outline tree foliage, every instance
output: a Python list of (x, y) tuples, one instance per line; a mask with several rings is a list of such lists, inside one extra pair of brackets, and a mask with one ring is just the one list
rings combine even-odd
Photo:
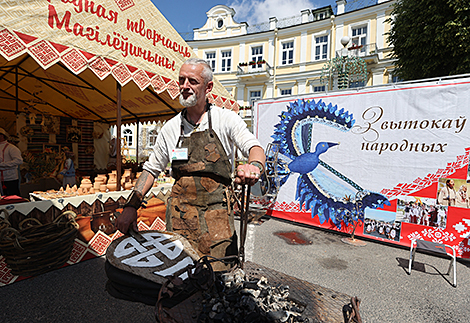
[(388, 35), (388, 40), (393, 47), (392, 57), (396, 59), (396, 75), (404, 80), (419, 79), (469, 73), (470, 71), (470, 0), (397, 0), (392, 11), (391, 29)]

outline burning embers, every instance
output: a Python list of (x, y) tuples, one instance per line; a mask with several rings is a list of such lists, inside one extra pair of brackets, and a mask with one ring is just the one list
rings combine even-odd
[(242, 269), (238, 268), (230, 272), (217, 275), (215, 285), (210, 292), (203, 293), (204, 299), (202, 302), (202, 311), (197, 322), (205, 323), (212, 322), (236, 323), (265, 322), (312, 322), (302, 314), (306, 306), (294, 300), (289, 297), (289, 286), (278, 285), (271, 287), (265, 277), (257, 278), (247, 278), (245, 273)]

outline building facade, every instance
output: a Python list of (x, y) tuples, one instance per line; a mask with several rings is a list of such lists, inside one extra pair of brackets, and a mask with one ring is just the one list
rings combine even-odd
[[(363, 58), (367, 68), (366, 77), (363, 81), (351, 80), (347, 87), (373, 86), (396, 81), (393, 75), (394, 60), (390, 58), (391, 49), (387, 42), (386, 33), (390, 30), (391, 7), (395, 0), (338, 0), (333, 5), (313, 10), (308, 9), (302, 10), (298, 16), (280, 20), (272, 18), (266, 23), (252, 26), (236, 22), (234, 18), (236, 14), (233, 9), (223, 5), (218, 5), (207, 11), (207, 21), (201, 28), (195, 29), (191, 35), (182, 35), (200, 58), (207, 60), (211, 66), (215, 76), (236, 99), (240, 107), (240, 114), (251, 128), (251, 106), (255, 100), (328, 91), (338, 89), (334, 78), (325, 82), (322, 73), (326, 64), (333, 58), (341, 56), (355, 56)], [(123, 141), (123, 157), (135, 160), (138, 153), (140, 162), (147, 159), (162, 123), (150, 123), (122, 125), (121, 137), (126, 139), (126, 146)], [(116, 135), (115, 127), (111, 128), (112, 137)], [(349, 39), (347, 44), (343, 47), (344, 40)]]
[(218, 5), (207, 11), (207, 20), (204, 26), (194, 30), (192, 40), (186, 40), (199, 57), (209, 62), (216, 77), (233, 96), (241, 107), (241, 113), (249, 124), (250, 108), (255, 100), (327, 91), (338, 89), (334, 79), (325, 82), (322, 72), (330, 59), (340, 56), (358, 56), (364, 59), (367, 67), (366, 78), (359, 82), (350, 82), (347, 87), (356, 87), (377, 85), (392, 82), (394, 62), (390, 57), (391, 49), (388, 43), (386, 34), (390, 28), (389, 20), (394, 0), (375, 0), (371, 1), (359, 0), (338, 0), (335, 4), (335, 11), (329, 6), (313, 10), (308, 9), (302, 10), (299, 16), (280, 20), (274, 17), (265, 24), (250, 26), (246, 23), (239, 23), (234, 20), (235, 13), (233, 9), (223, 5)]

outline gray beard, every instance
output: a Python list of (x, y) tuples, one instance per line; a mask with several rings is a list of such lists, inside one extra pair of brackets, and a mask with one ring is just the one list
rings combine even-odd
[(190, 96), (186, 99), (185, 100), (181, 93), (179, 99), (180, 104), (185, 107), (192, 107), (196, 105), (197, 103), (197, 98), (196, 94), (194, 94)]

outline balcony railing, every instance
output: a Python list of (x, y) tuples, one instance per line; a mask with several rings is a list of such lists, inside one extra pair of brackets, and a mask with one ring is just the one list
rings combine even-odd
[(272, 67), (266, 62), (262, 62), (264, 63), (241, 63), (238, 65), (237, 72), (237, 76), (241, 77), (248, 76), (256, 77), (257, 76), (265, 76), (267, 77), (272, 76)]
[(337, 51), (336, 52), (336, 57), (342, 57), (346, 56), (353, 57), (353, 56), (360, 57), (365, 57), (375, 55), (377, 54), (377, 48), (375, 43), (370, 43), (372, 44), (358, 45), (353, 45), (346, 48), (343, 48)]

